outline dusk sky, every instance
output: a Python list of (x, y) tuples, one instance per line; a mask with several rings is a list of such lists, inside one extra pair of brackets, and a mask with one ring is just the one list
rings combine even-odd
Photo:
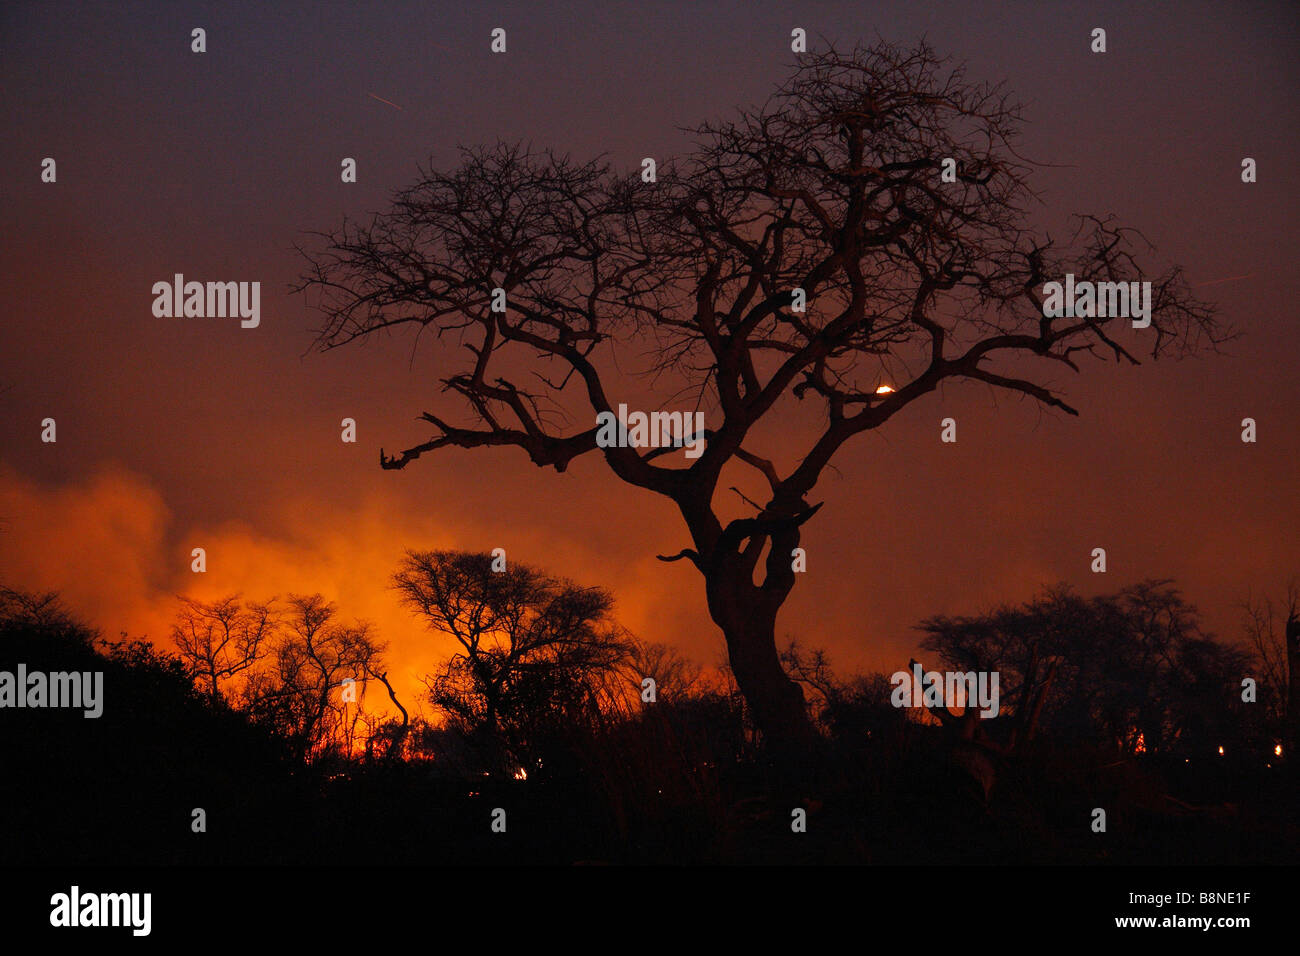
[[(0, 10), (0, 176), (0, 583), (56, 591), (103, 632), (165, 639), (180, 593), (207, 599), (239, 590), (252, 599), (320, 590), (348, 617), (374, 621), (407, 698), (453, 648), (399, 606), (390, 581), (405, 548), (506, 549), (509, 558), (615, 592), (621, 621), (645, 640), (665, 642), (710, 665), (725, 653), (694, 568), (655, 560), (690, 544), (680, 517), (666, 500), (618, 482), (594, 454), (560, 474), (535, 467), (519, 449), (441, 450), (399, 471), (381, 471), (378, 459), (431, 437), (416, 417), (426, 410), (465, 420), (438, 380), (463, 363), (448, 346), (405, 332), (324, 353), (311, 350), (322, 317), (311, 297), (289, 292), (305, 266), (293, 244), (386, 207), (393, 192), (416, 181), (417, 165), (454, 166), (457, 146), (520, 140), (585, 159), (602, 153), (621, 171), (686, 148), (688, 127), (762, 101), (791, 66), (790, 30), (803, 26), (813, 50), (881, 38), (910, 44), (923, 36), (982, 80), (1004, 81), (1027, 106), (1022, 153), (1043, 164), (1031, 178), (1043, 201), (1034, 223), (1063, 237), (1070, 212), (1113, 213), (1152, 242), (1157, 267), (1175, 263), (1242, 335), (1217, 355), (1123, 367), (1099, 361), (1048, 374), (1080, 418), (974, 383), (945, 386), (849, 444), (810, 497), (826, 504), (803, 531), (809, 566), (778, 620), (778, 632), (827, 649), (838, 670), (898, 670), (916, 650), (915, 623), (931, 614), (972, 614), (1062, 581), (1096, 594), (1152, 577), (1173, 578), (1220, 636), (1239, 638), (1237, 601), (1280, 592), (1300, 569), (1300, 339), (1296, 311), (1298, 8), (1291, 3), (1187, 4), (1137, 10), (1127, 3), (803, 3), (756, 11), (751, 4), (342, 4), (5, 4)], [(244, 330), (236, 318), (155, 318), (151, 286), (178, 273), (191, 280), (261, 281), (261, 326)], [(808, 445), (816, 425), (790, 401), (755, 443), (776, 456)], [(716, 505), (730, 517), (746, 513), (724, 479)], [(958, 443), (940, 444), (939, 421), (957, 418)], [(508, 53), (489, 53), (492, 28), (508, 30)], [(1092, 28), (1107, 29), (1108, 53), (1089, 52)], [(342, 158), (357, 159), (358, 183), (339, 182)], [(191, 548), (207, 549), (208, 573), (190, 572)], [(342, 418), (357, 420), (357, 444), (340, 442)], [(192, 28), (206, 29), (207, 53), (190, 52)], [(1108, 554), (1106, 575), (1088, 570), (1096, 546)], [(1241, 442), (1244, 417), (1258, 421), (1258, 442)], [(41, 182), (43, 158), (57, 160), (57, 183)], [(1258, 182), (1241, 182), (1244, 157), (1257, 160)], [(57, 420), (57, 443), (41, 442), (41, 421)]]

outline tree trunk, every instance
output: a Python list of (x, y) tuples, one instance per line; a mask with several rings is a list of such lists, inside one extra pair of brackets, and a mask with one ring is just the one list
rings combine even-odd
[(802, 690), (785, 672), (780, 661), (775, 638), (776, 609), (767, 595), (747, 581), (720, 576), (708, 583), (710, 615), (723, 631), (733, 674), (773, 760), (784, 769), (797, 769), (810, 764), (817, 736), (808, 714)]
[[(808, 714), (801, 687), (786, 674), (777, 651), (775, 633), (776, 618), (796, 580), (789, 557), (799, 541), (799, 526), (816, 512), (820, 505), (809, 508), (802, 500), (770, 504), (758, 518), (734, 520), (720, 530), (706, 500), (684, 499), (678, 503), (700, 551), (694, 553), (695, 564), (704, 575), (709, 614), (725, 636), (731, 669), (777, 774), (774, 782), (783, 799), (796, 795), (816, 768), (819, 737)], [(755, 585), (753, 578), (765, 541), (770, 544), (762, 586)]]
[(404, 744), (410, 730), (410, 719), (407, 710), (400, 702), (392, 686), (387, 677), (387, 671), (377, 676), (386, 688), (392, 702), (398, 709), (403, 717), (400, 727), (395, 731), (391, 742), (385, 756), (388, 760), (396, 761), (401, 758)]

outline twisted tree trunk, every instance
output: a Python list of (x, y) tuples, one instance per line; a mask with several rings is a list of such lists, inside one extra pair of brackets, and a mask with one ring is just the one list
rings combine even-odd
[[(810, 719), (801, 686), (787, 675), (781, 663), (775, 639), (776, 618), (795, 581), (789, 560), (790, 545), (798, 540), (797, 524), (778, 529), (764, 526), (772, 541), (763, 585), (754, 585), (752, 578), (763, 536), (739, 537), (746, 531), (758, 532), (760, 525), (751, 526), (746, 522), (732, 522), (713, 549), (712, 560), (699, 562), (705, 575), (708, 612), (725, 636), (731, 669), (772, 759), (783, 769), (795, 773), (811, 764), (818, 736)], [(749, 541), (744, 549), (739, 548), (740, 541)]]
[(725, 589), (715, 600), (710, 600), (711, 615), (722, 630), (727, 643), (729, 662), (738, 686), (767, 745), (785, 761), (797, 760), (812, 747), (816, 736), (800, 686), (787, 675), (780, 661), (775, 639), (775, 613), (763, 608), (751, 584), (748, 593), (738, 588)]

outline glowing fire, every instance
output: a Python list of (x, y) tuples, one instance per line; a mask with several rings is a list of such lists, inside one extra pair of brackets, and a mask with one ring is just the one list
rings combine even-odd
[(1274, 752), (1275, 756), (1282, 756), (1283, 750), (1281, 743), (1275, 745)]
[(892, 393), (896, 390), (888, 385), (880, 385), (875, 391), (876, 394), (881, 395)]
[(1141, 732), (1139, 732), (1134, 745), (1134, 753), (1145, 753), (1146, 751), (1144, 736)]
[(1218, 751), (1219, 755), (1224, 755), (1225, 751), (1223, 746), (1219, 746)]

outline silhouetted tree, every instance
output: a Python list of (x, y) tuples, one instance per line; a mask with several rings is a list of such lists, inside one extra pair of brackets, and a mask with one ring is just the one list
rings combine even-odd
[[(379, 666), (383, 647), (374, 638), (367, 623), (347, 625), (336, 622), (337, 606), (318, 594), (288, 596), (289, 609), (271, 655), (271, 666), (251, 676), (244, 696), (249, 713), (275, 727), (290, 743), (295, 753), (304, 758), (318, 754), (327, 747), (346, 752), (351, 749), (351, 734), (367, 682)], [(352, 682), (356, 702), (350, 709), (340, 690), (348, 681)]]
[(389, 718), (384, 719), (372, 714), (364, 714), (360, 717), (366, 727), (366, 741), (365, 752), (368, 759), (374, 756), (375, 744), (383, 744), (382, 756), (387, 760), (392, 761), (400, 759), (405, 755), (405, 749), (412, 725), (411, 717), (405, 706), (401, 703), (389, 679), (387, 670), (378, 671), (373, 663), (369, 667), (371, 675), (383, 685), (392, 703), (400, 715), (400, 720)]
[(631, 669), (638, 682), (648, 677), (656, 681), (656, 701), (666, 701), (685, 700), (699, 695), (711, 689), (701, 666), (670, 645), (656, 642), (637, 642), (632, 652)]
[(1297, 662), (1300, 657), (1300, 591), (1293, 580), (1288, 586), (1286, 596), (1280, 601), (1267, 597), (1249, 598), (1242, 604), (1245, 632), (1259, 667), (1258, 691), (1260, 704), (1267, 714), (1267, 724), (1272, 732), (1287, 741), (1287, 755), (1293, 755), (1300, 744), (1300, 667)]
[(428, 681), (431, 702), (465, 730), (488, 740), (502, 740), (519, 758), (540, 736), (560, 727), (573, 729), (585, 724), (629, 690), (632, 642), (612, 618), (613, 597), (601, 588), (583, 588), (514, 561), (505, 571), (492, 571), (492, 556), (465, 552), (408, 552), (394, 580), (404, 602), (423, 616), (429, 628), (453, 637), (462, 648), (449, 659), (442, 673)]
[(836, 675), (826, 652), (820, 648), (804, 648), (796, 638), (790, 638), (781, 655), (782, 662), (791, 678), (811, 691), (810, 707), (818, 724), (826, 728), (832, 737), (862, 743), (885, 730), (898, 730), (907, 720), (908, 711), (893, 706), (890, 699), (893, 688), (889, 676), (882, 673), (857, 674), (842, 678)]
[(67, 640), (90, 643), (97, 636), (94, 630), (76, 618), (69, 612), (56, 592), (28, 592), (0, 585), (0, 623), (15, 631), (21, 631), (26, 635), (38, 638), (45, 635)]
[(835, 676), (826, 652), (820, 648), (803, 649), (797, 639), (789, 638), (786, 646), (779, 656), (787, 674), (797, 683), (812, 691), (814, 696), (809, 704), (819, 719), (824, 717), (826, 710), (833, 705), (842, 690)]
[(201, 683), (212, 702), (222, 699), (221, 687), (224, 682), (254, 666), (264, 656), (267, 639), (274, 633), (276, 626), (270, 603), (241, 602), (240, 595), (231, 595), (212, 602), (203, 602), (187, 597), (180, 597), (182, 605), (170, 634), (193, 679)]
[[(599, 160), (584, 163), (511, 145), (466, 150), (459, 169), (427, 172), (369, 224), (344, 223), (309, 260), (299, 290), (319, 290), (325, 321), (318, 344), (327, 349), (407, 324), (463, 345), (468, 359), (441, 381), (469, 407), (469, 424), (425, 411), (433, 436), (380, 463), (397, 469), (438, 448), (507, 446), (522, 449), (536, 465), (563, 471), (577, 457), (598, 452), (619, 480), (670, 499), (682, 515), (692, 545), (665, 560), (689, 559), (703, 576), (709, 614), (725, 635), (732, 670), (766, 739), (787, 757), (813, 735), (800, 689), (782, 670), (775, 638), (776, 617), (797, 580), (790, 561), (803, 524), (821, 507), (808, 498), (839, 450), (949, 380), (974, 380), (1076, 414), (1043, 377), (1042, 368), (1079, 370), (1086, 354), (1138, 362), (1117, 331), (1124, 318), (1045, 318), (1039, 289), (1049, 280), (1132, 281), (1149, 277), (1135, 257), (1140, 236), (1106, 218), (1084, 216), (1074, 243), (1036, 237), (1029, 223), (1029, 167), (1015, 152), (1021, 109), (996, 87), (973, 83), (923, 45), (909, 50), (882, 43), (871, 48), (807, 54), (766, 104), (731, 121), (701, 125), (689, 154), (659, 163), (657, 183), (614, 173)], [(646, 377), (667, 396), (691, 395), (712, 417), (703, 454), (681, 468), (658, 460), (670, 450), (599, 446), (592, 414), (613, 413), (627, 382), (619, 369), (647, 350), (656, 357)], [(1178, 268), (1153, 277), (1152, 322), (1139, 341), (1154, 354), (1215, 344), (1224, 337), (1211, 309), (1191, 296)], [(729, 519), (714, 500), (725, 468), (747, 466), (765, 487), (756, 515)], [(777, 446), (759, 452), (757, 428), (787, 396), (800, 401), (819, 432), (807, 448), (788, 447), (789, 429), (767, 429)], [(956, 183), (940, 178), (948, 159), (955, 161)], [(565, 428), (568, 412), (585, 424)]]
[(1187, 603), (1169, 581), (1148, 580), (1111, 595), (1085, 599), (1063, 585), (1020, 607), (1005, 606), (976, 617), (933, 617), (920, 624), (923, 648), (938, 653), (944, 665), (959, 671), (998, 671), (1002, 707), (1014, 727), (1026, 727), (1025, 698), (1049, 665), (1055, 678), (1041, 706), (1044, 729), (1133, 751), (1138, 747), (1154, 753), (1176, 746), (1203, 750), (1211, 733), (1229, 732), (1236, 719), (1234, 701), (1249, 656), (1243, 649), (1217, 641), (1201, 629), (1195, 607)]

